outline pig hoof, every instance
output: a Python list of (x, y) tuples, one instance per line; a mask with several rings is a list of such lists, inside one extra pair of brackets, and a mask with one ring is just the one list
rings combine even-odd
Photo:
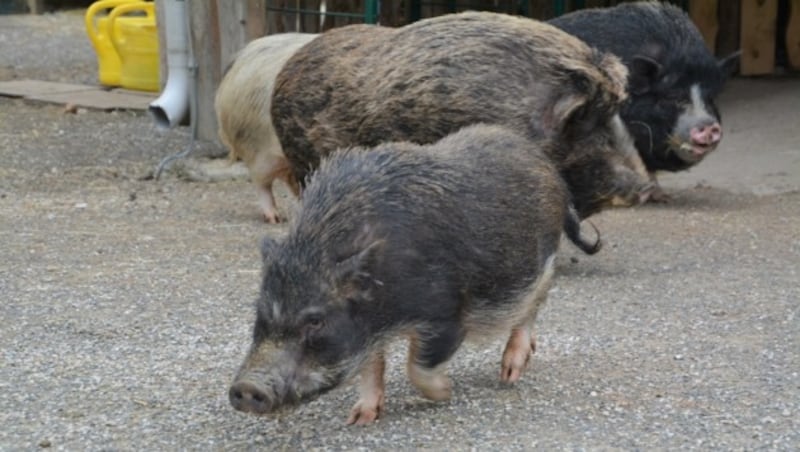
[(411, 382), (422, 392), (423, 396), (431, 400), (438, 401), (446, 400), (451, 397), (452, 389), (452, 383), (449, 377), (445, 375), (438, 369), (426, 369), (413, 364), (409, 370)]
[(672, 197), (659, 187), (656, 187), (651, 193), (646, 202), (649, 203), (657, 203), (661, 204), (668, 203), (672, 200)]
[(526, 353), (525, 355), (509, 356), (504, 356), (501, 372), (501, 381), (508, 383), (514, 383), (519, 380), (522, 374), (530, 359), (530, 353)]
[(423, 395), (430, 400), (439, 401), (450, 399), (452, 392), (452, 382), (447, 376), (439, 376), (429, 381), (425, 386), (418, 386)]
[(270, 224), (279, 224), (281, 221), (280, 217), (274, 212), (264, 212), (263, 215), (265, 221)]
[(377, 401), (361, 399), (355, 404), (351, 410), (350, 415), (347, 421), (347, 425), (366, 425), (375, 421), (379, 418), (383, 408), (383, 397), (381, 396)]
[(503, 354), (500, 380), (507, 383), (513, 383), (519, 380), (523, 371), (528, 364), (531, 355), (535, 347), (535, 338), (532, 334), (529, 338), (525, 338), (524, 332), (520, 331), (514, 331), (507, 344)]

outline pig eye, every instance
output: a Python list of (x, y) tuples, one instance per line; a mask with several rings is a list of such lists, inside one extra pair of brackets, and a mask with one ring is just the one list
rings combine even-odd
[(309, 315), (304, 319), (303, 326), (307, 331), (312, 332), (318, 330), (324, 326), (324, 319), (323, 315), (318, 313), (314, 313)]

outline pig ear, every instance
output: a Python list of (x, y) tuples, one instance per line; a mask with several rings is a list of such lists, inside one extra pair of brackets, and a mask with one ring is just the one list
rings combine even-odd
[(630, 92), (635, 95), (646, 93), (650, 88), (658, 79), (663, 69), (662, 65), (652, 57), (644, 55), (637, 55), (632, 58), (630, 66), (629, 81), (628, 87)]
[(379, 258), (385, 244), (385, 240), (375, 240), (359, 252), (341, 261), (336, 264), (334, 277), (337, 285), (346, 297), (351, 297), (358, 293), (362, 293), (368, 290), (375, 283), (381, 283), (374, 280), (371, 272)]
[(271, 259), (277, 249), (278, 243), (274, 238), (267, 236), (262, 239), (260, 247), (262, 259), (264, 261)]
[(567, 127), (572, 118), (578, 111), (583, 106), (587, 103), (587, 96), (580, 94), (570, 93), (559, 97), (551, 103), (539, 117), (533, 119), (534, 127), (541, 133), (550, 138), (556, 137), (562, 134)]
[(743, 51), (739, 50), (721, 59), (717, 63), (717, 65), (726, 78), (734, 74), (737, 65), (742, 52)]

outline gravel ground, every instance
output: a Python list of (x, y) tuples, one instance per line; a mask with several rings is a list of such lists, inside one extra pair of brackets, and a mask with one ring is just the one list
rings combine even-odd
[[(800, 286), (800, 192), (758, 197), (704, 186), (677, 191), (671, 204), (607, 212), (595, 218), (608, 246), (595, 257), (586, 257), (565, 244), (554, 289), (539, 321), (539, 345), (531, 367), (518, 385), (506, 388), (497, 381), (503, 340), (462, 348), (451, 364), (455, 398), (443, 404), (420, 399), (405, 378), (401, 343), (390, 356), (385, 418), (365, 428), (345, 427), (344, 420), (357, 395), (354, 387), (344, 387), (277, 419), (236, 413), (227, 403), (227, 387), (247, 348), (259, 278), (258, 240), (265, 234), (282, 234), (285, 228), (261, 223), (251, 186), (244, 180), (192, 184), (170, 174), (156, 182), (146, 177), (160, 158), (184, 148), (187, 131), (158, 132), (144, 114), (92, 112), (71, 116), (58, 107), (0, 98), (0, 290), (6, 303), (0, 304), (0, 450), (115, 450), (370, 449), (499, 450), (608, 449), (796, 450), (800, 441)], [(38, 17), (0, 16), (0, 67), (13, 76), (91, 83), (95, 67), (74, 13)], [(57, 31), (65, 46), (46, 44), (47, 62), (32, 63), (37, 30)], [(285, 207), (291, 202), (281, 189), (279, 202)]]

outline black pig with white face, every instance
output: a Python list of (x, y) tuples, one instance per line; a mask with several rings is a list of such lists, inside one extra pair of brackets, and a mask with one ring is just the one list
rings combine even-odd
[[(701, 35), (686, 13), (671, 4), (657, 2), (636, 2), (622, 4), (615, 7), (582, 10), (552, 19), (549, 23), (579, 38), (591, 46), (618, 56), (629, 69), (628, 84), (629, 97), (621, 110), (622, 119), (633, 137), (638, 150), (653, 179), (656, 171), (675, 171), (686, 170), (697, 164), (718, 147), (723, 135), (720, 115), (714, 100), (721, 91), (738, 53), (718, 61), (708, 50)], [(665, 199), (662, 192), (657, 192), (650, 199)]]

